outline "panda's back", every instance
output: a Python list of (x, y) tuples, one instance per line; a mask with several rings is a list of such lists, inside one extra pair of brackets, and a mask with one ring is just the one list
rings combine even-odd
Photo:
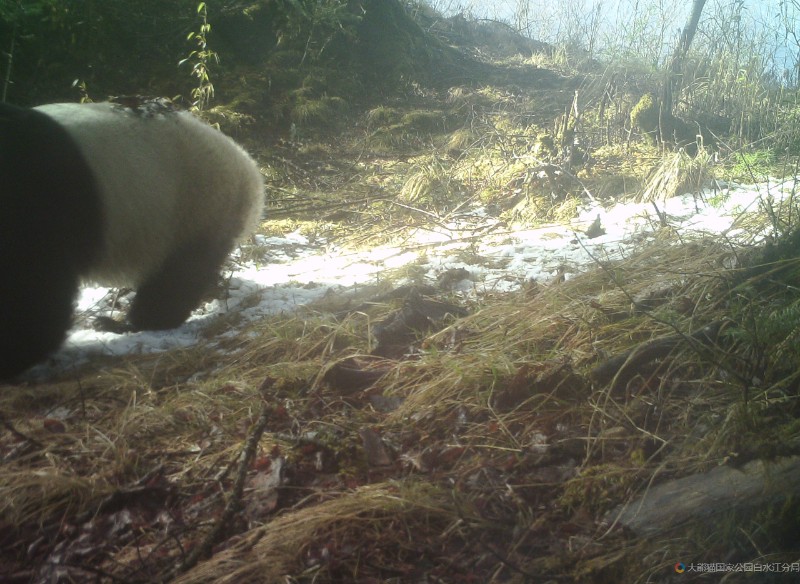
[(260, 213), (261, 179), (254, 162), (229, 138), (185, 112), (143, 112), (112, 103), (92, 104), (53, 104), (35, 108), (61, 124), (77, 143), (98, 184), (104, 217), (103, 221), (104, 243), (101, 255), (86, 277), (104, 285), (135, 286), (155, 270), (176, 247), (189, 244), (195, 239), (218, 230), (234, 239), (251, 226)]

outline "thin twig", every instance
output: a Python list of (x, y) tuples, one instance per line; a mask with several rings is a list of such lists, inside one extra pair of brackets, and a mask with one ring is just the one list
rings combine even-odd
[[(194, 548), (178, 569), (177, 573), (183, 573), (194, 567), (200, 559), (209, 555), (214, 545), (239, 508), (248, 471), (255, 456), (259, 442), (266, 428), (272, 413), (272, 406), (264, 401), (258, 420), (253, 428), (240, 457), (241, 461), (234, 485), (228, 499), (222, 515), (211, 530), (200, 544)], [(268, 384), (271, 380), (267, 380), (261, 385)]]

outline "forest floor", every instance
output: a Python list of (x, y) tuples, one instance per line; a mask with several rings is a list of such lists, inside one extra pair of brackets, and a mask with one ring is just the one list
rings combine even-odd
[[(87, 287), (82, 292), (76, 324), (62, 352), (0, 393), (3, 432), (0, 436), (0, 582), (702, 582), (794, 581), (800, 569), (797, 490), (800, 447), (800, 330), (796, 160), (755, 168), (736, 150), (669, 153), (611, 134), (636, 100), (633, 87), (598, 117), (607, 79), (545, 66), (542, 58), (481, 54), (485, 83), (459, 83), (442, 90), (413, 89), (365, 109), (347, 128), (313, 129), (314, 103), (296, 117), (291, 133), (263, 145), (245, 123), (239, 137), (259, 159), (268, 180), (268, 209), (258, 234), (232, 255), (221, 291), (176, 331), (117, 335), (92, 331), (91, 318), (124, 309), (131, 293)], [(582, 113), (581, 141), (566, 160), (553, 142), (559, 124)]]

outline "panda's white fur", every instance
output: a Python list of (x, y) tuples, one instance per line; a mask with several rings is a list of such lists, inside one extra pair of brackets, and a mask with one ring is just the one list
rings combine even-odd
[(131, 105), (113, 103), (48, 105), (27, 109), (0, 103), (0, 297), (0, 380), (13, 377), (47, 356), (62, 343), (70, 324), (79, 281), (89, 279), (103, 285), (136, 287), (125, 330), (174, 328), (183, 322), (216, 280), (221, 265), (237, 241), (254, 229), (261, 215), (263, 204), (263, 181), (256, 163), (234, 141), (191, 115), (157, 101)]
[(133, 109), (110, 103), (73, 104), (59, 103), (33, 108), (54, 120), (66, 130), (76, 143), (93, 173), (102, 194), (104, 244), (102, 257), (84, 277), (97, 283), (110, 286), (136, 286), (162, 264), (168, 254), (181, 244), (209, 232), (225, 232), (237, 239), (252, 232), (261, 216), (263, 199), (262, 177), (253, 159), (230, 138), (185, 111), (146, 115)]

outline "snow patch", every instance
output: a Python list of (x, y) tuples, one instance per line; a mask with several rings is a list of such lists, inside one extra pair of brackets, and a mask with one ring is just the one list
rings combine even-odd
[[(228, 298), (205, 303), (181, 327), (168, 331), (127, 333), (120, 335), (92, 330), (90, 317), (119, 315), (111, 309), (114, 290), (91, 286), (80, 289), (76, 322), (61, 350), (52, 358), (49, 365), (33, 369), (41, 374), (54, 367), (60, 369), (88, 361), (94, 355), (116, 355), (157, 352), (201, 343), (201, 333), (215, 318), (227, 313), (238, 313), (241, 326), (266, 316), (292, 312), (331, 294), (342, 295), (357, 287), (379, 282), (385, 271), (412, 267), (433, 285), (445, 271), (463, 268), (468, 276), (452, 285), (453, 292), (472, 297), (488, 292), (512, 292), (530, 280), (545, 282), (562, 273), (567, 279), (601, 261), (622, 259), (652, 240), (661, 223), (653, 203), (618, 203), (606, 208), (595, 202), (580, 208), (577, 218), (570, 224), (512, 229), (477, 206), (444, 223), (413, 231), (403, 247), (382, 246), (357, 252), (320, 238), (312, 240), (295, 231), (282, 237), (257, 236), (256, 245), (265, 251), (260, 263), (241, 263), (227, 275), (230, 282)], [(757, 210), (767, 192), (773, 205), (795, 192), (795, 180), (756, 185), (725, 185), (724, 189), (708, 190), (698, 196), (687, 194), (656, 203), (661, 214), (684, 237), (724, 234), (731, 242), (755, 243), (767, 233), (747, 234), (738, 226), (743, 215)], [(599, 215), (605, 234), (590, 240), (584, 232)]]

